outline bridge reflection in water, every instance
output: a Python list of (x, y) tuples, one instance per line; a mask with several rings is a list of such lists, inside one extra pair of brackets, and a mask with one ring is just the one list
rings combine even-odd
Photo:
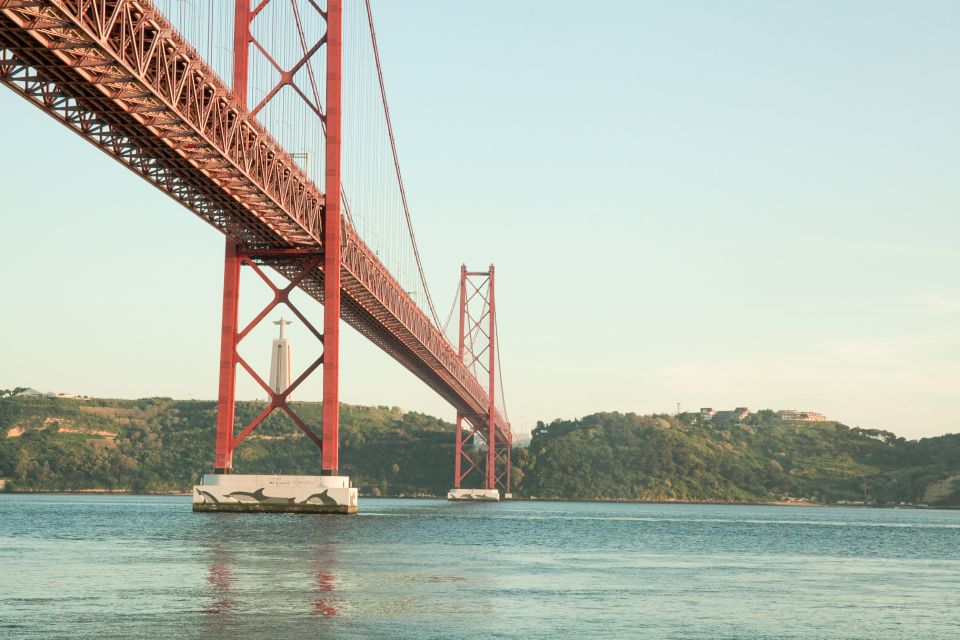
[[(271, 617), (278, 623), (283, 619), (290, 623), (302, 618), (339, 616), (344, 605), (336, 592), (341, 577), (337, 573), (338, 549), (335, 538), (340, 532), (337, 527), (302, 527), (314, 540), (295, 541), (284, 535), (271, 545), (262, 527), (237, 526), (240, 517), (234, 514), (212, 514), (205, 526), (203, 553), (207, 570), (204, 598), (201, 608), (204, 615), (204, 633), (214, 637), (225, 637), (241, 628), (248, 631), (251, 623), (269, 630)], [(287, 523), (296, 527), (305, 523), (304, 519)]]

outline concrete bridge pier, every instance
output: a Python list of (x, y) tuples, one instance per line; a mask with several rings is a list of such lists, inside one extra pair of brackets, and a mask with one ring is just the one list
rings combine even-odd
[(452, 501), (471, 501), (494, 502), (501, 501), (500, 492), (496, 489), (476, 489), (454, 488), (448, 492), (447, 500)]
[(347, 476), (311, 476), (224, 474), (205, 474), (200, 485), (195, 486), (193, 492), (193, 512), (248, 512), (356, 514), (358, 505), (358, 489), (351, 487)]

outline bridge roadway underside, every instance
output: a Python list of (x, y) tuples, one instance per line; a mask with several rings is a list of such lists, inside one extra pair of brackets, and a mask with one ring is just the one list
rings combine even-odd
[[(274, 196), (269, 207), (250, 206), (271, 199), (257, 191), (258, 186), (225, 151), (220, 154), (203, 131), (190, 128), (190, 119), (143, 78), (118, 53), (80, 24), (83, 14), (70, 15), (62, 6), (77, 7), (86, 4), (83, 0), (0, 0), (0, 81), (123, 164), (238, 243), (240, 250), (258, 252), (257, 260), (292, 278), (309, 259), (303, 255), (266, 255), (266, 250), (322, 252), (320, 226), (308, 224), (310, 217), (278, 214)], [(441, 395), (482, 434), (486, 434), (488, 419), (486, 392), (460, 362), (452, 348), (345, 220), (342, 252), (342, 318)], [(315, 267), (299, 286), (312, 297), (323, 303), (323, 268)], [(179, 39), (158, 13), (149, 13), (156, 38)], [(510, 425), (495, 412), (497, 445), (511, 443)], [(204, 66), (206, 88), (229, 93), (214, 73)], [(105, 5), (134, 5), (136, 0), (114, 0)], [(292, 160), (281, 148), (273, 162)], [(201, 63), (190, 59), (186, 66), (196, 72)]]

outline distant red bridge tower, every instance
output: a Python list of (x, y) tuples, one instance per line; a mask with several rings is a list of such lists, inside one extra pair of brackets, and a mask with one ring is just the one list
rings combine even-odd
[[(496, 396), (499, 360), (495, 292), (495, 270), (492, 264), (487, 271), (468, 271), (467, 266), (462, 264), (459, 289), (459, 331), (458, 354), (469, 370), (488, 380), (489, 403), (485, 414), (465, 415), (458, 412), (456, 424), (454, 487), (448, 494), (449, 500), (471, 500), (492, 501), (499, 500), (501, 488), (506, 497), (510, 497), (510, 474), (512, 437), (499, 431), (496, 424), (497, 409), (495, 400)], [(479, 487), (466, 488), (461, 485), (472, 474), (482, 474), (482, 482)], [(468, 434), (463, 438), (463, 423), (467, 418)]]

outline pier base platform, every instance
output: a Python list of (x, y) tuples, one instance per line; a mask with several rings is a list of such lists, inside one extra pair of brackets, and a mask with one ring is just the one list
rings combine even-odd
[(242, 474), (205, 474), (200, 485), (193, 487), (193, 512), (245, 512), (356, 514), (358, 503), (358, 490), (349, 486), (349, 477), (342, 476), (246, 475)]
[(495, 489), (460, 489), (454, 488), (449, 491), (447, 499), (451, 501), (500, 501), (500, 492)]

